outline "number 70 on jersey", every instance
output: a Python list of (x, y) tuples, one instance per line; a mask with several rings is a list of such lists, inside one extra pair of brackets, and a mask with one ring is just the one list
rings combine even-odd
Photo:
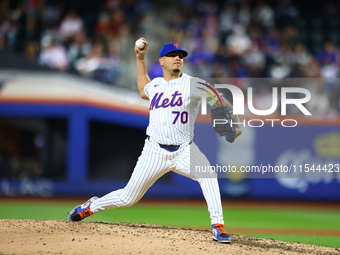
[(188, 112), (186, 111), (172, 111), (172, 114), (176, 115), (175, 116), (174, 120), (173, 120), (172, 124), (176, 124), (178, 120), (179, 121), (183, 124), (186, 124), (188, 121)]

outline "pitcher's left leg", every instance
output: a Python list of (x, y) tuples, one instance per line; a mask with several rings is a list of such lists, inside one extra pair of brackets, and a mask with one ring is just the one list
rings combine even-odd
[(183, 149), (174, 160), (174, 172), (190, 178), (194, 180), (199, 182), (204, 197), (207, 203), (208, 209), (210, 215), (211, 223), (213, 224), (217, 223), (222, 224), (224, 223), (220, 192), (216, 173), (210, 171), (210, 164), (208, 160), (204, 154), (200, 151), (196, 144), (192, 143), (191, 145)]
[(213, 240), (220, 242), (226, 243), (230, 243), (232, 240), (231, 236), (227, 233), (224, 227), (223, 212), (220, 192), (219, 185), (216, 172), (213, 171), (207, 158), (199, 149), (195, 144), (192, 144), (186, 148), (178, 154), (174, 161), (174, 171), (180, 174), (190, 178), (199, 182), (202, 192), (207, 204), (210, 215), (212, 231), (212, 236)]

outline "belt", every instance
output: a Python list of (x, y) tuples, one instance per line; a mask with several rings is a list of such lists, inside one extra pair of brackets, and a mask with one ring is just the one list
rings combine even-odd
[[(170, 152), (172, 152), (177, 151), (180, 147), (182, 145), (173, 145), (159, 144), (160, 147)], [(147, 136), (148, 140), (150, 140), (150, 136)], [(191, 141), (188, 143), (190, 144), (193, 142)]]
[(159, 144), (160, 147), (170, 152), (172, 152), (177, 151), (180, 147), (180, 145), (171, 145)]

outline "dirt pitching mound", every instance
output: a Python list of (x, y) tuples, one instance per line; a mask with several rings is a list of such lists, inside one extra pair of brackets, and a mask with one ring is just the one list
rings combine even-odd
[(206, 230), (199, 230), (183, 228), (167, 227), (157, 225), (129, 223), (107, 222), (91, 222), (87, 221), (79, 222), (35, 220), (10, 220), (0, 219), (0, 254), (22, 255), (35, 254), (64, 254), (68, 255), (79, 254), (94, 254), (98, 255), (117, 254), (181, 254), (249, 254), (253, 255), (260, 254), (283, 254), (287, 255), (304, 254), (335, 254), (340, 255), (340, 250), (338, 249), (293, 243), (233, 235), (233, 244), (222, 244), (212, 240), (210, 231)]

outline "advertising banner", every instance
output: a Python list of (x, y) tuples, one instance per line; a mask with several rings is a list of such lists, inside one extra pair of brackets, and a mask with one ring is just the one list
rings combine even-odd
[[(340, 173), (339, 169), (340, 161), (340, 128), (337, 126), (306, 126), (295, 127), (293, 130), (279, 127), (275, 128), (265, 127), (257, 130), (255, 147), (256, 155), (255, 165), (277, 168), (277, 171), (273, 170), (274, 174), (273, 178), (254, 178), (252, 181), (252, 189), (251, 196), (258, 198), (316, 199), (331, 200), (340, 200)], [(284, 171), (285, 168), (290, 171)]]

